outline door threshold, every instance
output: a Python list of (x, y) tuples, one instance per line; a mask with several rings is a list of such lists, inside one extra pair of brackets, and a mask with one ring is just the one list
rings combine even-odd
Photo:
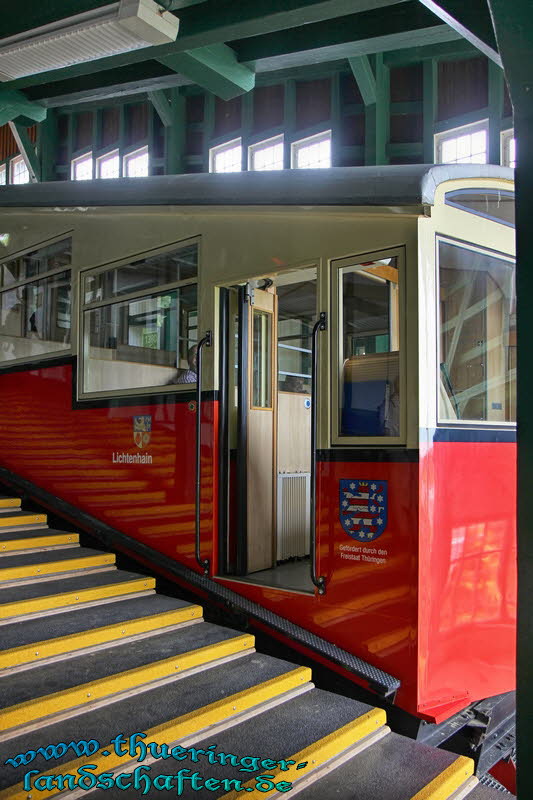
[(266, 580), (257, 580), (252, 577), (242, 576), (228, 576), (216, 575), (213, 579), (230, 583), (250, 585), (260, 588), (271, 589), (303, 595), (311, 598), (315, 593), (313, 588), (308, 589), (285, 586)]

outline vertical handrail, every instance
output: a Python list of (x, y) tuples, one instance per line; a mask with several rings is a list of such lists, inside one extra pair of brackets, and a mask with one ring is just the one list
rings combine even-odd
[(316, 464), (317, 414), (317, 405), (316, 401), (317, 391), (317, 380), (318, 354), (317, 341), (319, 332), (327, 329), (327, 312), (321, 312), (318, 319), (313, 328), (312, 337), (312, 374), (311, 397), (311, 455), (310, 496), (311, 503), (310, 536), (311, 570), (311, 579), (319, 594), (325, 594), (326, 588), (325, 576), (317, 576), (316, 561)]
[(197, 563), (204, 570), (204, 575), (208, 575), (209, 571), (209, 559), (202, 559), (200, 551), (200, 511), (201, 489), (201, 415), (202, 393), (202, 350), (205, 345), (211, 346), (212, 342), (212, 335), (211, 331), (207, 331), (205, 336), (199, 342), (197, 348), (197, 371), (196, 394), (196, 466), (195, 503), (195, 554)]

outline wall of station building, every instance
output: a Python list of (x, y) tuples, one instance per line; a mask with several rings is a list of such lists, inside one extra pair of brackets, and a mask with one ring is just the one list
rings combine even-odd
[[(486, 119), (488, 135), (487, 162), (501, 163), (501, 133), (512, 128), (512, 110), (502, 70), (483, 56), (452, 58), (439, 56), (414, 62), (409, 50), (369, 57), (376, 73), (376, 103), (365, 104), (347, 60), (330, 68), (315, 66), (287, 72), (283, 78), (261, 75), (255, 90), (226, 102), (194, 86), (166, 89), (172, 124), (165, 126), (146, 95), (137, 95), (100, 105), (77, 104), (48, 110), (47, 120), (29, 131), (36, 142), (44, 180), (70, 179), (72, 160), (90, 152), (94, 158), (116, 150), (121, 157), (147, 146), (150, 158), (151, 175), (208, 171), (211, 147), (238, 138), (243, 147), (283, 133), (286, 147), (293, 142), (330, 129), (332, 133), (332, 166), (434, 162), (434, 134)], [(0, 166), (7, 165), (18, 150), (7, 126), (0, 128)]]

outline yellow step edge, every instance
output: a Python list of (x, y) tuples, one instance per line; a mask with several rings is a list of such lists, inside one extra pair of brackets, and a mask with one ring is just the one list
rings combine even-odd
[(44, 514), (25, 514), (15, 517), (10, 517), (9, 514), (2, 514), (0, 517), (0, 527), (13, 527), (19, 525), (47, 524), (47, 516)]
[(11, 667), (22, 664), (67, 653), (143, 633), (152, 631), (194, 619), (202, 618), (202, 610), (201, 606), (192, 605), (184, 608), (117, 623), (107, 626), (87, 630), (61, 637), (21, 646), (0, 652), (0, 669)]
[(413, 796), (410, 800), (446, 800), (458, 790), (467, 779), (473, 775), (475, 767), (474, 761), (470, 758), (463, 756), (459, 756), (454, 762), (422, 789)]
[(21, 498), (0, 498), (0, 508), (20, 508), (21, 504)]
[(243, 635), (213, 644), (119, 673), (107, 676), (101, 679), (9, 707), (2, 710), (0, 720), (0, 731), (5, 731), (81, 705), (95, 701), (123, 691), (137, 687), (216, 660), (252, 649), (256, 640), (250, 635)]
[[(304, 667), (300, 667), (277, 677), (193, 711), (145, 731), (144, 743), (171, 744), (247, 711), (256, 706), (267, 702), (289, 691), (296, 689), (309, 682), (311, 678), (311, 669)], [(90, 758), (91, 764), (95, 765), (94, 773), (109, 772), (131, 762), (132, 758), (128, 753), (123, 756), (118, 755), (108, 744)], [(58, 794), (63, 790), (55, 788), (34, 791), (25, 789), (21, 782), (0, 792), (0, 800), (28, 800), (28, 797), (45, 799)], [(81, 767), (87, 764), (88, 758), (85, 756), (54, 768), (52, 764), (49, 773), (74, 774)], [(44, 769), (41, 774), (47, 774), (48, 770)], [(103, 752), (111, 753), (104, 757)]]
[[(367, 736), (386, 724), (386, 712), (381, 709), (373, 709), (358, 718), (286, 759), (295, 762), (285, 770), (278, 769), (264, 770), (273, 776), (272, 780), (274, 784), (280, 781), (292, 783), (320, 767)], [(256, 790), (256, 782), (255, 778), (243, 785), (243, 791), (232, 791), (221, 796), (218, 800), (235, 800), (242, 797), (247, 787)], [(278, 793), (275, 787), (269, 791), (261, 792), (261, 798), (267, 798)]]
[(3, 552), (15, 551), (33, 548), (47, 547), (66, 544), (79, 543), (79, 535), (74, 533), (65, 533), (61, 534), (52, 534), (45, 536), (39, 537), (15, 539), (7, 541), (0, 542), (0, 554)]
[(16, 567), (2, 568), (0, 560), (0, 581), (15, 580), (29, 577), (46, 575), (70, 571), (74, 569), (82, 569), (88, 567), (101, 566), (115, 563), (115, 554), (102, 554), (94, 556), (87, 556), (59, 561), (45, 562), (39, 564), (23, 565)]
[(80, 590), (76, 590), (66, 593), (33, 598), (4, 604), (0, 604), (0, 619), (39, 612), (76, 604), (80, 604), (122, 595), (154, 589), (156, 584), (155, 579), (146, 577), (123, 582), (89, 588)]

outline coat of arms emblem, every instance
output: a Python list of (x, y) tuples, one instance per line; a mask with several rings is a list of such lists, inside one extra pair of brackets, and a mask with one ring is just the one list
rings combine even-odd
[(151, 439), (152, 419), (151, 415), (145, 415), (141, 416), (133, 416), (133, 435), (134, 443), (141, 449), (147, 447)]
[(340, 492), (339, 518), (344, 531), (354, 539), (367, 542), (377, 538), (386, 530), (388, 515), (388, 482), (383, 480), (374, 481), (341, 479), (339, 484)]

